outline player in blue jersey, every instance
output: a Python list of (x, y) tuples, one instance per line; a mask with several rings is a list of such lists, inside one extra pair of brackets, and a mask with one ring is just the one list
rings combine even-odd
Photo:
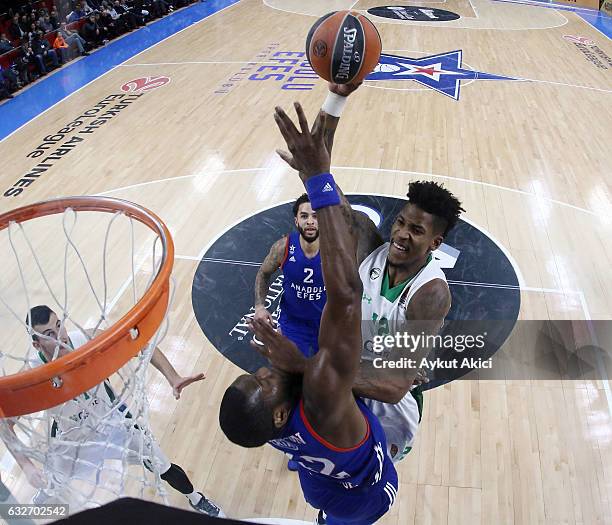
[[(275, 119), (291, 153), (279, 152), (282, 158), (299, 172), (308, 192), (312, 207), (318, 214), (321, 260), (327, 296), (320, 323), (318, 353), (306, 361), (303, 376), (290, 375), (275, 368), (263, 368), (252, 374), (245, 374), (236, 379), (225, 392), (220, 408), (219, 419), (222, 430), (231, 441), (244, 447), (258, 447), (268, 443), (283, 451), (291, 453), (298, 462), (300, 481), (305, 498), (312, 506), (326, 512), (329, 525), (345, 524), (364, 525), (374, 523), (390, 509), (397, 493), (397, 474), (387, 454), (384, 433), (377, 419), (362, 402), (353, 395), (353, 385), (358, 372), (361, 352), (361, 302), (362, 284), (357, 270), (356, 247), (347, 215), (341, 206), (333, 177), (329, 174), (330, 158), (324, 142), (325, 114), (320, 112), (311, 133), (301, 105), (295, 104), (301, 132), (280, 108), (276, 108)], [(266, 336), (258, 327), (271, 328), (270, 324), (259, 320), (254, 323), (256, 335)]]
[(326, 298), (319, 252), (319, 232), (316, 212), (312, 208), (307, 194), (303, 194), (295, 202), (293, 208), (294, 219), (297, 230), (275, 242), (263, 262), (256, 276), (255, 289), (255, 319), (272, 322), (272, 316), (265, 307), (266, 297), (272, 275), (280, 268), (283, 273), (283, 293), (281, 298), (279, 324), (282, 333), (295, 343), (306, 357), (310, 357), (318, 351), (319, 324)]

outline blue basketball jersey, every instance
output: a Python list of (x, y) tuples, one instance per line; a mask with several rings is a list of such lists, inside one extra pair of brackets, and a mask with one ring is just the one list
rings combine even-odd
[(293, 456), (297, 462), (301, 485), (306, 501), (314, 507), (348, 523), (373, 522), (385, 513), (393, 503), (397, 489), (397, 475), (394, 467), (386, 452), (386, 442), (384, 432), (378, 420), (359, 398), (357, 402), (367, 422), (367, 433), (361, 443), (349, 449), (342, 449), (334, 446), (318, 435), (310, 425), (305, 415), (302, 400), (295, 406), (281, 437), (268, 442), (274, 447)]
[(321, 265), (320, 252), (312, 259), (307, 258), (301, 248), (299, 232), (292, 232), (288, 238), (285, 258), (281, 266), (284, 275), (283, 284), (283, 294), (281, 300), (281, 316), (285, 315), (292, 318), (311, 320), (320, 320), (326, 300), (326, 294)]

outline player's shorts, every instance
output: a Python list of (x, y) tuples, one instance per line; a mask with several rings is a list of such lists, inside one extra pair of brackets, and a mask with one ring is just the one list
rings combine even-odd
[(378, 418), (385, 433), (387, 444), (387, 453), (395, 464), (405, 457), (412, 448), (419, 426), (422, 414), (423, 401), (422, 392), (418, 388), (407, 393), (399, 403), (392, 404), (364, 398), (363, 400), (366, 405)]
[(305, 357), (311, 357), (317, 353), (319, 348), (318, 343), (320, 320), (306, 320), (287, 315), (281, 312), (279, 322), (281, 333), (297, 345), (300, 350)]
[(327, 525), (370, 525), (374, 523), (389, 511), (397, 496), (398, 484), (397, 472), (390, 461), (386, 460), (383, 469), (381, 480), (374, 485), (365, 485), (352, 489), (345, 489), (335, 483), (334, 489), (320, 482), (320, 478), (315, 478), (304, 469), (299, 470), (300, 480), (306, 501), (314, 507), (323, 510), (326, 514)]
[[(102, 425), (97, 430), (84, 435), (85, 429), (80, 429), (78, 433), (74, 432), (59, 434), (54, 438), (50, 438), (50, 443), (44, 466), (44, 473), (55, 489), (66, 494), (70, 494), (78, 487), (77, 483), (89, 485), (97, 484), (97, 480), (105, 468), (105, 461), (121, 461), (121, 465), (145, 465), (150, 471), (152, 465), (160, 473), (167, 471), (171, 464), (151, 434), (147, 434), (140, 428), (130, 423), (129, 419), (121, 415), (121, 421), (114, 420), (114, 424)], [(32, 501), (38, 504), (49, 502), (50, 495), (45, 490), (39, 490)], [(121, 467), (116, 464), (112, 467), (121, 471)]]

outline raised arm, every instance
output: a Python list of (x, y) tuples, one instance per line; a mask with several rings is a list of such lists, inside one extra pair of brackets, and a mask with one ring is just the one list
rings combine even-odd
[[(151, 357), (151, 363), (164, 377), (172, 388), (175, 399), (179, 400), (183, 389), (191, 384), (205, 379), (205, 374), (201, 373), (190, 376), (181, 376), (170, 362), (164, 353), (157, 347), (155, 347)], [(104, 331), (100, 329), (85, 330), (89, 337), (95, 337)]]
[[(336, 185), (341, 201), (341, 206), (348, 220), (352, 221), (352, 228), (357, 248), (357, 263), (360, 264), (367, 256), (384, 242), (373, 221), (365, 214), (354, 210), (339, 186)], [(348, 96), (356, 90), (361, 84), (356, 85), (346, 84), (342, 85), (329, 83), (329, 93), (322, 109), (326, 114), (324, 134), (325, 144), (331, 158), (335, 134), (340, 120), (340, 114), (342, 110), (338, 108), (338, 104), (342, 106), (347, 103)]]
[(316, 356), (308, 361), (303, 380), (303, 395), (305, 411), (316, 431), (338, 446), (353, 446), (365, 433), (365, 421), (353, 397), (352, 387), (359, 368), (361, 348), (361, 304), (362, 284), (357, 270), (356, 249), (352, 233), (352, 223), (348, 221), (337, 194), (333, 180), (329, 174), (330, 158), (324, 142), (324, 134), (326, 115), (320, 112), (312, 132), (308, 128), (307, 120), (300, 105), (295, 103), (301, 133), (281, 108), (276, 108), (275, 119), (291, 153), (279, 152), (282, 158), (299, 171), (307, 189), (313, 209), (317, 210), (320, 234), (320, 250), (323, 275), (327, 293), (327, 301), (322, 314), (319, 335), (319, 351)]
[(272, 318), (270, 313), (265, 306), (266, 298), (269, 288), (271, 277), (279, 268), (283, 261), (287, 243), (287, 238), (283, 237), (273, 244), (269, 252), (258, 271), (255, 282), (255, 313), (254, 318), (260, 320), (266, 320), (272, 323)]
[(201, 373), (190, 376), (181, 377), (162, 351), (157, 347), (155, 347), (151, 359), (151, 363), (166, 379), (172, 388), (175, 399), (179, 399), (183, 389), (191, 384), (205, 379), (204, 373)]

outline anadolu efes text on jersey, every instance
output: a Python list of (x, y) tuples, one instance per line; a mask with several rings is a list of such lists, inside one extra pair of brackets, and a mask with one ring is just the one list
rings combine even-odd
[(283, 284), (283, 293), (281, 301), (281, 310), (287, 315), (303, 319), (311, 319), (316, 320), (320, 319), (326, 300), (326, 294), (321, 265), (320, 252), (313, 258), (306, 257), (300, 245), (300, 232), (292, 232), (288, 237), (285, 258), (281, 266), (284, 275)]

